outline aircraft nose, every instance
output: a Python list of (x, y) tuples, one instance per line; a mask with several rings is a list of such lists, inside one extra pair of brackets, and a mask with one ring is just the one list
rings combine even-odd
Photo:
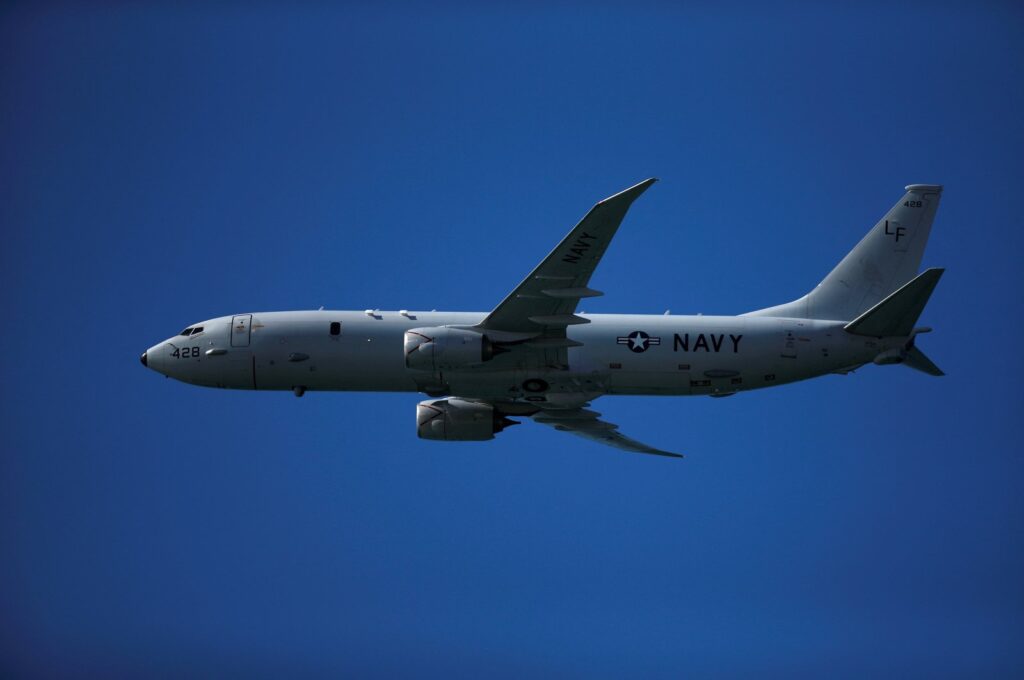
[(140, 358), (142, 365), (148, 367), (148, 352), (143, 352)]

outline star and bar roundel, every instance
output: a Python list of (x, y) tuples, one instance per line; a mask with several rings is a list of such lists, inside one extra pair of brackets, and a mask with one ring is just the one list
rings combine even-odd
[(644, 352), (652, 346), (661, 344), (661, 338), (651, 336), (644, 331), (636, 330), (625, 336), (621, 336), (617, 337), (617, 344), (622, 345), (627, 345), (631, 352), (640, 353)]

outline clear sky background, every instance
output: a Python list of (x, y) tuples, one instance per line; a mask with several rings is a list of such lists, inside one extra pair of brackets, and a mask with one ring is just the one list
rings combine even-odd
[[(6, 4), (0, 12), (0, 192), (3, 404), (0, 413), (0, 669), (4, 676), (301, 675), (363, 677), (1021, 677), (1024, 670), (1024, 556), (1021, 219), (1024, 176), (1024, 12), (1018, 3), (691, 4), (561, 4), (512, 10), (460, 4), (339, 7), (312, 1), (293, 8), (269, 3)], [(621, 453), (528, 422), (487, 443), (425, 443), (414, 436), (415, 394), (255, 393), (206, 390), (166, 380), (138, 364), (139, 353), (197, 320), (244, 311), (329, 308), (491, 310), (595, 202), (650, 175), (662, 178), (634, 206), (592, 282), (608, 295), (585, 303), (585, 312), (738, 313), (794, 299), (814, 286), (913, 182), (947, 186), (923, 265), (949, 268), (921, 321), (936, 328), (920, 345), (950, 375), (938, 380), (901, 367), (878, 367), (724, 399), (631, 397), (603, 398), (597, 406), (633, 437), (689, 456), (681, 461)]]

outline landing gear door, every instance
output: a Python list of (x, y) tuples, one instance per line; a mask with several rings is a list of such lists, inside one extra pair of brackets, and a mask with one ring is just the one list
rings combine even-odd
[(251, 324), (252, 314), (247, 315), (242, 315), (234, 316), (232, 320), (231, 343), (231, 347), (248, 347), (250, 343)]

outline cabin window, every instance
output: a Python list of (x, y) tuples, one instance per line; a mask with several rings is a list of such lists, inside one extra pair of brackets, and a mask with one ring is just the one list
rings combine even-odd
[(335, 336), (340, 335), (341, 331), (341, 323), (336, 321), (330, 323), (330, 335)]

